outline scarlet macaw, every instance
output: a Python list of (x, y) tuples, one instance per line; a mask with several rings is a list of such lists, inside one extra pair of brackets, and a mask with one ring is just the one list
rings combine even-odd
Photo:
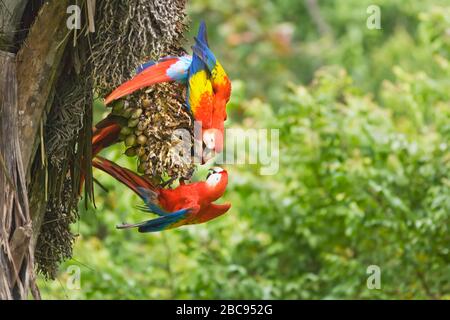
[(209, 48), (207, 42), (206, 37), (201, 38), (195, 38), (196, 43), (192, 48), (194, 53), (194, 57), (198, 56), (207, 67), (210, 73), (210, 79), (214, 93), (213, 112), (211, 117), (212, 121), (210, 128), (203, 133), (203, 139), (209, 148), (213, 149), (217, 152), (221, 152), (223, 149), (224, 121), (227, 119), (226, 106), (231, 95), (231, 82), (222, 66)]
[(180, 184), (176, 189), (165, 189), (160, 187), (156, 187), (144, 176), (140, 176), (128, 169), (122, 167), (104, 158), (98, 156), (93, 159), (93, 164), (96, 168), (101, 169), (129, 187), (143, 199), (146, 205), (140, 208), (145, 211), (152, 212), (160, 216), (158, 218), (134, 224), (121, 224), (116, 227), (122, 229), (137, 227), (139, 232), (155, 232), (179, 227), (185, 225), (202, 223), (213, 219), (227, 212), (232, 204), (224, 204), (220, 205), (212, 203), (223, 195), (228, 181), (228, 177), (227, 173), (224, 169), (216, 167), (211, 169), (205, 181), (188, 184)]
[(142, 88), (161, 82), (175, 81), (187, 84), (187, 108), (192, 112), (194, 119), (202, 123), (202, 138), (208, 148), (217, 152), (221, 152), (223, 148), (224, 122), (227, 117), (226, 106), (231, 94), (231, 83), (223, 68), (207, 45), (206, 24), (202, 21), (199, 27), (198, 35), (195, 39), (196, 43), (193, 47), (194, 52), (192, 56), (185, 55), (180, 57), (165, 57), (156, 62), (151, 61), (139, 66), (137, 75), (114, 90), (105, 100), (106, 104)]

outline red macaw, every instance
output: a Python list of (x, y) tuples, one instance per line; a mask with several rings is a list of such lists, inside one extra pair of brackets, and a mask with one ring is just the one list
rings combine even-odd
[(231, 82), (222, 66), (209, 48), (206, 37), (200, 38), (195, 38), (196, 43), (192, 48), (194, 53), (194, 57), (197, 56), (205, 63), (210, 73), (210, 79), (214, 94), (212, 121), (210, 128), (203, 133), (203, 139), (208, 147), (208, 148), (213, 149), (217, 152), (221, 152), (223, 148), (224, 122), (227, 118), (226, 107), (231, 95)]
[(217, 217), (227, 212), (232, 204), (214, 204), (213, 202), (222, 196), (226, 188), (228, 180), (227, 172), (224, 169), (216, 167), (211, 169), (205, 181), (188, 184), (180, 184), (176, 189), (165, 189), (160, 187), (156, 187), (144, 176), (140, 176), (128, 169), (121, 167), (114, 163), (97, 155), (93, 160), (94, 167), (101, 169), (129, 187), (142, 198), (146, 205), (141, 207), (144, 211), (153, 212), (161, 217), (135, 224), (121, 224), (116, 227), (120, 229), (137, 227), (139, 232), (155, 232), (179, 227), (184, 225), (204, 223)]
[(106, 104), (142, 88), (161, 82), (174, 81), (187, 84), (187, 107), (192, 113), (195, 120), (202, 122), (202, 135), (203, 141), (209, 149), (220, 153), (223, 149), (224, 123), (227, 117), (226, 106), (231, 94), (231, 83), (223, 68), (207, 45), (206, 24), (202, 21), (199, 27), (198, 35), (195, 39), (196, 43), (193, 47), (194, 52), (192, 56), (185, 55), (180, 57), (166, 57), (156, 62), (151, 61), (139, 66), (137, 75), (114, 90), (105, 100)]
[[(214, 109), (214, 94), (210, 74), (205, 63), (195, 54), (193, 54), (191, 63), (188, 70), (187, 101), (187, 105), (190, 109), (196, 121), (200, 122), (202, 127), (202, 140), (210, 150), (214, 150), (215, 145), (211, 145), (210, 132), (212, 129)], [(205, 41), (207, 41), (206, 36), (206, 27), (203, 22), (200, 26), (198, 34)]]

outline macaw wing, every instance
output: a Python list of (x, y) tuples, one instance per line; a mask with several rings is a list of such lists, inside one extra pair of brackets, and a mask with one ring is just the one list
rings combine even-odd
[(195, 37), (196, 44), (192, 47), (194, 55), (198, 56), (207, 66), (209, 71), (211, 74), (211, 80), (215, 95), (219, 93), (223, 96), (228, 100), (231, 93), (231, 83), (224, 69), (221, 65), (216, 58), (213, 53), (205, 43), (196, 38)]
[(166, 72), (167, 76), (171, 77), (171, 81), (176, 81), (182, 83), (186, 83), (188, 76), (188, 70), (190, 66), (192, 61), (192, 57), (188, 55), (184, 55), (179, 57), (173, 56), (167, 56), (161, 59), (156, 62), (151, 60), (141, 65), (137, 69), (137, 74), (142, 75), (150, 73), (154, 73), (158, 64), (168, 65)]
[(142, 233), (154, 232), (171, 229), (185, 224), (192, 219), (192, 216), (196, 214), (199, 210), (198, 206), (193, 207), (181, 209), (155, 219), (150, 220), (135, 224), (126, 224), (118, 225), (117, 228), (122, 229), (127, 228), (138, 227), (138, 231)]
[(218, 204), (210, 203), (204, 210), (203, 208), (203, 213), (199, 216), (198, 221), (195, 222), (197, 223), (201, 223), (206, 222), (224, 214), (225, 213), (230, 209), (231, 205), (231, 204), (228, 203), (224, 204)]
[(148, 189), (149, 190), (154, 190), (155, 188), (148, 180), (142, 177), (130, 170), (126, 168), (120, 166), (111, 161), (99, 156), (92, 159), (92, 165), (97, 168), (107, 173), (113, 177), (120, 182), (124, 184), (138, 194), (141, 198), (145, 200), (145, 195), (142, 194), (142, 190)]
[(216, 66), (217, 62), (217, 60), (215, 56), (211, 50), (205, 42), (200, 39), (196, 37), (194, 37), (195, 41), (195, 45), (193, 46), (192, 47), (193, 53), (199, 57), (206, 65), (209, 71), (212, 72)]
[(200, 23), (197, 35), (197, 39), (202, 42), (207, 46), (208, 46), (207, 31), (206, 25), (204, 21), (202, 20)]
[[(205, 66), (200, 63), (199, 61), (199, 57), (194, 55), (193, 54), (191, 62), (193, 61), (194, 62), (190, 67), (188, 71), (188, 83), (186, 97), (186, 102), (187, 108), (191, 111), (190, 91), (190, 87), (189, 80), (193, 74), (194, 75), (197, 71), (205, 70)], [(207, 39), (206, 26), (204, 22), (205, 21), (201, 21), (198, 32), (197, 37), (206, 43), (208, 42)]]
[(175, 56), (167, 56), (162, 58), (157, 61), (153, 60), (150, 60), (138, 66), (136, 70), (136, 74), (138, 74), (142, 72), (152, 66), (158, 63), (159, 62), (166, 61), (170, 59), (177, 59), (177, 57)]
[(204, 64), (197, 55), (193, 55), (192, 62), (189, 70), (188, 85), (187, 104), (192, 113), (196, 121), (202, 121), (203, 125), (209, 126), (212, 119), (213, 101), (213, 91), (209, 72)]
[(190, 63), (190, 56), (184, 56), (182, 57), (169, 58), (161, 60), (156, 63), (149, 62), (146, 67), (142, 67), (142, 71), (130, 80), (124, 83), (114, 90), (105, 100), (105, 104), (107, 104), (114, 100), (130, 94), (142, 88), (150, 86), (157, 83), (172, 81), (184, 81), (187, 77), (187, 73)]
[(150, 189), (141, 187), (137, 187), (138, 192), (139, 196), (144, 200), (145, 205), (138, 205), (137, 208), (142, 211), (154, 213), (160, 216), (163, 216), (169, 214), (169, 213), (160, 206), (158, 198), (158, 194)]

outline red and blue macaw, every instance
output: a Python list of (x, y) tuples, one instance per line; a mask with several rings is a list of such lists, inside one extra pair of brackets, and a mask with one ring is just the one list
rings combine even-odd
[(120, 229), (131, 228), (137, 227), (139, 232), (155, 232), (179, 227), (185, 225), (204, 223), (226, 213), (232, 204), (214, 204), (213, 202), (221, 197), (225, 191), (228, 181), (228, 177), (227, 173), (224, 169), (217, 167), (211, 169), (207, 177), (206, 181), (196, 182), (189, 184), (182, 183), (176, 189), (165, 189), (160, 187), (156, 187), (144, 176), (140, 176), (128, 169), (122, 167), (104, 158), (98, 156), (93, 159), (93, 166), (104, 171), (126, 185), (141, 197), (146, 205), (140, 207), (145, 211), (157, 214), (159, 217), (154, 219), (134, 224), (121, 224), (116, 227)]
[(196, 43), (192, 48), (194, 53), (192, 57), (199, 57), (206, 66), (210, 74), (210, 79), (213, 91), (213, 111), (211, 117), (211, 124), (207, 130), (203, 132), (203, 140), (209, 149), (213, 149), (217, 152), (221, 152), (223, 148), (224, 122), (227, 118), (226, 107), (231, 95), (231, 82), (222, 66), (209, 48), (208, 45), (205, 32), (205, 37), (200, 38), (200, 37), (195, 38)]
[(156, 62), (151, 61), (139, 66), (137, 75), (114, 90), (105, 100), (106, 104), (132, 93), (137, 90), (161, 82), (175, 81), (187, 85), (187, 107), (192, 113), (195, 120), (202, 123), (202, 138), (208, 148), (220, 153), (223, 149), (224, 123), (227, 117), (226, 106), (231, 94), (231, 83), (225, 71), (209, 48), (207, 38), (205, 22), (200, 23), (198, 34), (195, 39), (196, 43), (193, 47), (193, 56), (186, 55), (179, 57), (165, 57)]

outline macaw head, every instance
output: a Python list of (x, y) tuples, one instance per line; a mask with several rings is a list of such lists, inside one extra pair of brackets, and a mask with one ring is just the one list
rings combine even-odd
[(223, 123), (222, 121), (222, 126), (218, 128), (214, 128), (206, 129), (203, 133), (203, 143), (206, 148), (203, 153), (202, 164), (204, 164), (210, 160), (215, 157), (216, 154), (222, 152), (223, 148), (223, 138), (224, 132)]
[(223, 149), (223, 133), (224, 135), (223, 123), (222, 126), (218, 128), (213, 128), (207, 129), (203, 131), (203, 141), (208, 149), (217, 153), (220, 153)]
[(228, 176), (227, 171), (219, 167), (213, 167), (209, 169), (208, 174), (206, 180), (206, 184), (210, 192), (209, 196), (213, 202), (218, 199), (222, 196), (225, 191), (228, 181)]

